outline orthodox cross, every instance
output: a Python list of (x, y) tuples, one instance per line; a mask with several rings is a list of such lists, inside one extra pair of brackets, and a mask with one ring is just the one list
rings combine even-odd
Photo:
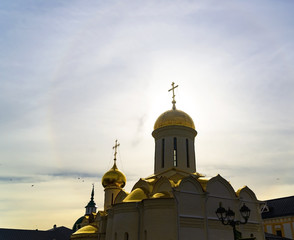
[(174, 86), (174, 82), (172, 82), (171, 86), (172, 84), (172, 88), (168, 90), (169, 92), (172, 91), (173, 92), (173, 96), (172, 99), (173, 97), (172, 105), (173, 103), (173, 108), (171, 109), (175, 110), (176, 108), (175, 103), (176, 105), (175, 96), (174, 89), (178, 87), (178, 85), (176, 86)]
[(119, 147), (120, 145), (118, 142), (118, 140), (115, 140), (115, 146), (113, 146), (113, 149), (115, 149), (114, 156), (114, 161), (116, 164), (116, 158), (118, 145)]

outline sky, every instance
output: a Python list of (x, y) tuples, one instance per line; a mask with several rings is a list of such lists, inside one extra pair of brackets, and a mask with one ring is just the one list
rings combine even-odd
[(104, 191), (100, 181), (103, 175), (113, 164), (113, 148), (116, 138), (120, 143), (117, 166), (127, 177), (126, 191), (131, 191), (133, 185), (142, 177), (147, 177), (153, 173), (154, 153), (154, 140), (151, 135), (155, 121), (160, 114), (172, 107), (172, 97), (169, 91), (172, 82), (180, 86), (175, 91), (178, 109), (185, 111), (193, 118), (198, 133), (195, 142), (197, 171), (210, 178), (219, 174), (229, 181), (236, 191), (245, 185), (254, 191), (259, 200), (264, 200), (294, 195), (294, 36), (294, 2), (289, 0), (231, 1), (164, 0), (134, 1), (73, 0), (69, 1), (3, 0), (0, 4), (0, 221), (0, 228), (49, 229), (55, 224), (71, 228), (76, 219), (85, 214), (84, 208), (90, 199), (92, 183), (95, 187), (95, 199), (98, 209), (103, 209)]

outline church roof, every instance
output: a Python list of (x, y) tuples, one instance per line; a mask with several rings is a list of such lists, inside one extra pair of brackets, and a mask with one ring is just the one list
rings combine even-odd
[(154, 125), (154, 130), (155, 130), (162, 127), (171, 126), (183, 126), (191, 128), (195, 130), (195, 126), (193, 121), (191, 117), (186, 113), (180, 110), (174, 109), (170, 110), (169, 110), (161, 114), (156, 121)]
[(289, 196), (291, 197), (286, 197), (275, 199), (265, 201), (268, 207), (268, 211), (262, 213), (262, 218), (266, 219), (267, 218), (272, 218), (286, 216), (293, 216), (294, 214), (294, 196)]
[[(197, 173), (188, 173), (184, 171), (172, 168), (159, 174), (153, 175), (147, 178), (141, 178), (134, 186), (130, 194), (127, 195), (122, 202), (139, 202), (145, 199), (166, 198), (173, 198), (172, 187), (178, 187), (183, 180), (192, 177), (195, 181), (199, 181), (201, 175)], [(158, 186), (162, 186), (159, 189)]]
[(72, 234), (71, 239), (94, 239), (98, 238), (98, 228), (95, 226), (91, 224), (90, 224), (81, 228), (74, 233)]
[(142, 188), (137, 188), (133, 190), (123, 201), (124, 202), (135, 202), (140, 201), (149, 197), (147, 196)]
[(93, 185), (91, 194), (91, 198), (89, 202), (85, 208), (87, 208), (96, 207), (96, 203), (94, 201), (94, 185)]
[(11, 240), (20, 240), (18, 239), (27, 240), (50, 240), (54, 239), (59, 240), (68, 240), (72, 234), (72, 230), (69, 229), (65, 227), (58, 227), (46, 231), (40, 230), (30, 230), (16, 229), (12, 229), (0, 228), (0, 239)]
[(222, 177), (218, 175), (209, 179), (202, 178), (204, 177), (198, 173), (188, 173), (184, 171), (172, 168), (159, 174), (152, 175), (147, 178), (141, 178), (134, 186), (132, 190), (129, 194), (125, 192), (119, 198), (115, 200), (115, 204), (123, 202), (123, 203), (130, 202), (140, 202), (145, 199), (166, 198), (174, 198), (174, 190), (176, 189), (180, 190), (185, 189), (184, 191), (197, 191), (198, 193), (202, 193), (214, 191), (219, 188), (219, 185), (215, 186), (215, 183), (222, 183), (220, 184), (226, 188), (226, 194), (230, 194), (232, 198), (242, 198), (245, 193), (251, 200), (257, 201), (255, 194), (246, 186), (242, 188), (236, 193), (231, 184)]
[(79, 228), (79, 226), (82, 222), (85, 217), (86, 216), (80, 216), (82, 217), (78, 218), (74, 224), (72, 229), (74, 232), (78, 230)]
[(154, 174), (146, 178), (145, 180), (155, 180), (163, 176), (165, 176), (170, 180), (171, 180), (176, 184), (181, 180), (186, 177), (191, 176), (197, 178), (205, 176), (201, 174), (196, 172), (195, 173), (191, 173), (180, 169), (175, 169), (177, 168), (173, 167), (156, 174)]

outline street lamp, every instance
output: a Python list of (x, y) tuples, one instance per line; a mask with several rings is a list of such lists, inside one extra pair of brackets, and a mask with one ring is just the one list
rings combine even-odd
[(235, 218), (235, 213), (236, 212), (232, 211), (229, 207), (227, 211), (223, 206), (222, 208), (222, 204), (220, 201), (219, 206), (219, 207), (215, 212), (219, 220), (225, 225), (229, 225), (233, 227), (234, 239), (234, 240), (238, 240), (240, 238), (240, 234), (236, 229), (236, 225), (245, 224), (247, 223), (250, 215), (250, 210), (245, 204), (244, 202), (243, 206), (240, 209), (241, 216), (243, 217), (244, 221), (236, 221)]

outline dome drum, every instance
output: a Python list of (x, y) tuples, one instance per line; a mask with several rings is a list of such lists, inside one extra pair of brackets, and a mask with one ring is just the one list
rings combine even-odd
[(156, 139), (157, 139), (169, 136), (179, 136), (193, 138), (193, 139), (196, 137), (197, 133), (198, 132), (194, 129), (184, 126), (167, 126), (163, 127), (156, 129), (152, 132), (152, 136)]
[(154, 173), (157, 174), (173, 168), (187, 172), (193, 173), (196, 172), (195, 152), (194, 141), (197, 134), (194, 123), (191, 117), (186, 113), (182, 111), (176, 109), (172, 109), (167, 111), (160, 115), (156, 121), (154, 127), (154, 131), (151, 133), (155, 140), (155, 156)]

